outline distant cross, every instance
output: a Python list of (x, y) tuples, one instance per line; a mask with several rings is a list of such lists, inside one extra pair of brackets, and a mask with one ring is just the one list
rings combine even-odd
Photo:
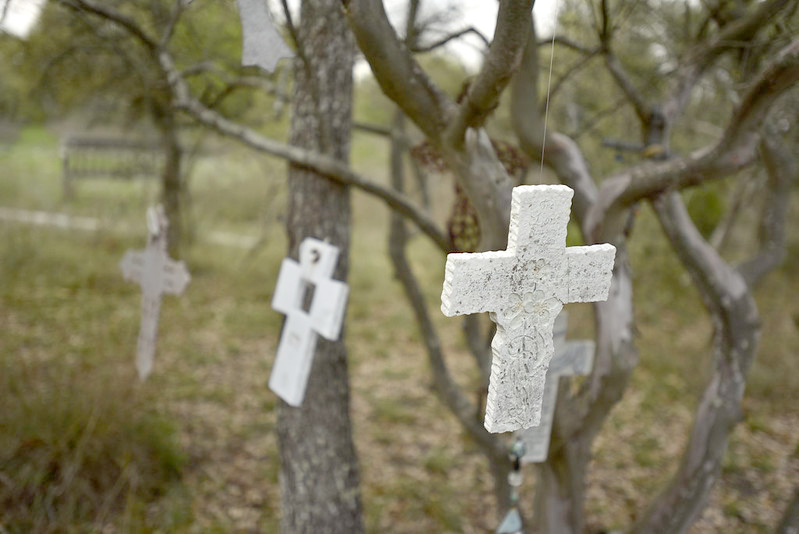
[(566, 342), (565, 337), (567, 325), (567, 315), (565, 311), (560, 313), (555, 323), (554, 342), (555, 353), (546, 376), (546, 382), (544, 390), (540, 425), (522, 430), (518, 433), (525, 445), (525, 453), (521, 460), (525, 463), (538, 463), (547, 460), (560, 377), (567, 376), (586, 375), (590, 373), (594, 356), (594, 343), (590, 341), (578, 341)]
[(606, 300), (609, 291), (616, 248), (608, 244), (574, 247), (565, 246), (573, 190), (563, 185), (518, 186), (513, 190), (507, 251), (448, 254), (442, 296), (442, 312), (448, 316), (487, 312), (498, 327), (492, 343), (492, 365), (484, 426), (491, 432), (513, 431), (539, 424), (547, 370), (554, 351), (552, 334), (555, 319), (565, 303)]
[(299, 246), (299, 263), (289, 258), (283, 260), (271, 307), (287, 316), (283, 329), (275, 362), (269, 382), (269, 387), (286, 402), (293, 406), (300, 406), (303, 400), (316, 346), (317, 334), (329, 340), (337, 340), (343, 321), (348, 294), (347, 283), (331, 279), (338, 259), (338, 248), (314, 238), (306, 238)]
[(271, 16), (267, 3), (263, 0), (238, 0), (238, 4), (242, 26), (243, 45), (242, 60), (242, 66), (258, 66), (269, 72), (274, 71), (280, 59), (293, 57), (293, 52), (285, 43), (282, 37), (276, 28)]
[(161, 206), (147, 210), (148, 236), (148, 244), (145, 250), (126, 252), (119, 265), (126, 280), (138, 283), (142, 289), (141, 312), (141, 322), (137, 345), (137, 356), (136, 365), (140, 379), (145, 380), (152, 370), (155, 351), (162, 294), (178, 295), (182, 293), (190, 281), (190, 276), (183, 262), (170, 259), (167, 252), (167, 232), (168, 222)]

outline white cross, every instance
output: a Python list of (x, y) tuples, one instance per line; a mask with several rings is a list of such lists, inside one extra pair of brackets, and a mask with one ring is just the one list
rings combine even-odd
[[(269, 382), (269, 387), (286, 402), (293, 406), (300, 406), (303, 399), (313, 359), (318, 334), (330, 340), (337, 340), (342, 326), (349, 288), (346, 283), (331, 279), (336, 265), (339, 252), (338, 248), (314, 238), (306, 238), (299, 246), (299, 263), (289, 258), (283, 260), (271, 306), (287, 316), (283, 329), (275, 362)], [(303, 306), (310, 300), (310, 305)]]
[(267, 4), (262, 0), (238, 0), (242, 29), (243, 44), (242, 61), (242, 66), (258, 66), (271, 73), (275, 70), (277, 64), (280, 59), (293, 57), (293, 52), (285, 43), (282, 37), (275, 27)]
[(601, 301), (607, 299), (616, 247), (608, 244), (574, 247), (565, 246), (573, 190), (563, 185), (520, 186), (513, 189), (507, 251), (448, 254), (440, 309), (447, 316), (488, 312), (498, 328), (492, 343), (493, 359), (486, 407), (485, 428), (491, 432), (513, 431), (539, 424), (546, 373), (554, 351), (552, 336), (554, 322), (564, 303)]
[(170, 259), (167, 252), (167, 230), (168, 222), (161, 206), (147, 210), (148, 236), (148, 244), (146, 249), (137, 251), (127, 251), (119, 264), (125, 280), (136, 282), (142, 287), (141, 314), (141, 322), (137, 345), (137, 356), (136, 365), (140, 379), (145, 380), (152, 370), (155, 350), (162, 293), (178, 295), (183, 292), (190, 280), (190, 276), (183, 262)]
[(593, 363), (595, 344), (591, 341), (576, 341), (566, 342), (565, 337), (567, 325), (567, 314), (563, 310), (555, 321), (554, 344), (555, 352), (546, 376), (546, 382), (544, 390), (540, 425), (522, 430), (518, 433), (525, 445), (525, 454), (521, 460), (525, 463), (537, 463), (545, 461), (548, 455), (552, 425), (557, 398), (560, 377), (567, 376), (585, 375), (589, 374)]

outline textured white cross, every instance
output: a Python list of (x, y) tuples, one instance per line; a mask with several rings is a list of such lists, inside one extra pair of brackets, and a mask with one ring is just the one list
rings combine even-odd
[(331, 279), (336, 265), (339, 252), (337, 247), (313, 238), (306, 238), (299, 246), (299, 263), (289, 258), (283, 260), (272, 303), (273, 308), (287, 316), (283, 329), (275, 362), (269, 382), (269, 387), (286, 402), (293, 406), (301, 406), (310, 372), (318, 334), (330, 340), (337, 340), (342, 326), (348, 293), (348, 286), (343, 282)]
[(127, 251), (120, 263), (124, 279), (138, 283), (142, 289), (141, 312), (141, 322), (137, 345), (137, 354), (136, 365), (140, 379), (145, 380), (152, 370), (155, 351), (162, 294), (181, 294), (191, 279), (183, 262), (170, 259), (167, 252), (167, 232), (168, 222), (161, 206), (147, 210), (148, 236), (148, 244), (145, 250)]
[(447, 316), (488, 312), (498, 328), (492, 343), (492, 364), (484, 425), (489, 432), (513, 431), (539, 424), (546, 373), (554, 351), (552, 334), (555, 319), (565, 303), (601, 301), (607, 298), (616, 248), (608, 244), (574, 247), (565, 246), (573, 190), (563, 185), (518, 186), (513, 190), (507, 251), (449, 254), (447, 258), (441, 310)]
[(556, 319), (554, 331), (554, 348), (555, 352), (546, 376), (546, 382), (544, 390), (540, 425), (519, 431), (519, 435), (525, 445), (525, 453), (521, 460), (525, 463), (538, 463), (547, 460), (560, 376), (570, 376), (585, 375), (589, 374), (593, 363), (595, 348), (594, 342), (586, 340), (566, 342), (565, 338), (567, 326), (567, 314), (564, 309)]

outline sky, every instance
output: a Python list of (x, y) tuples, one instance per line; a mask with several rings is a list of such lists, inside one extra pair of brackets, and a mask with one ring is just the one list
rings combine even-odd
[[(498, 5), (497, 0), (428, 0), (427, 5), (434, 5), (437, 10), (451, 6), (455, 8), (456, 15), (446, 30), (454, 31), (473, 26), (491, 40), (494, 32)], [(482, 55), (477, 45), (482, 44), (477, 37), (470, 37), (454, 42), (446, 48), (461, 58), (467, 68), (476, 71), (481, 63)], [(536, 0), (534, 10), (537, 32), (542, 36), (550, 35), (554, 26), (558, 0)], [(384, 0), (393, 23), (398, 24), (404, 16), (404, 10), (392, 9), (392, 5), (406, 5), (405, 0)], [(426, 14), (428, 10), (423, 10), (422, 17)]]
[(0, 14), (1, 16), (6, 3), (9, 2), (6, 11), (6, 15), (0, 24), (0, 30), (1, 30), (20, 38), (26, 38), (36, 23), (46, 0), (0, 0)]
[[(493, 34), (498, 4), (496, 0), (428, 0), (422, 3), (422, 17), (430, 16), (433, 12), (449, 12), (446, 22), (440, 26), (440, 37), (450, 32), (473, 26), (490, 39)], [(4, 0), (10, 3), (5, 18), (0, 24), (0, 29), (21, 38), (25, 39), (34, 26), (46, 0)], [(477, 70), (481, 62), (480, 40), (473, 35), (447, 44), (445, 48), (461, 59), (468, 70)], [(557, 0), (536, 0), (534, 12), (539, 35), (551, 35), (556, 16)], [(384, 0), (387, 11), (394, 25), (401, 25), (404, 18), (407, 2), (403, 0)], [(0, 13), (2, 13), (3, 0), (0, 0)], [(300, 3), (296, 0), (291, 3), (295, 7)]]

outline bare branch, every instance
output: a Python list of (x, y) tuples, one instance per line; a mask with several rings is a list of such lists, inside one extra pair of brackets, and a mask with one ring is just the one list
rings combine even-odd
[(415, 45), (410, 48), (411, 51), (415, 53), (424, 53), (432, 51), (454, 40), (470, 34), (477, 35), (487, 48), (490, 46), (490, 42), (487, 37), (474, 27), (470, 26), (454, 33), (445, 36), (427, 45)]
[(389, 128), (383, 126), (366, 123), (357, 121), (353, 121), (353, 127), (365, 132), (374, 134), (382, 137), (391, 138), (395, 133)]
[(746, 374), (755, 356), (759, 329), (759, 317), (755, 302), (743, 278), (727, 264), (703, 238), (691, 220), (678, 193), (671, 192), (653, 202), (658, 219), (675, 252), (692, 278), (713, 320), (714, 327), (714, 372), (701, 398), (689, 440), (684, 450), (679, 468), (669, 485), (638, 520), (631, 532), (657, 532), (666, 534), (685, 532), (706, 505), (709, 494), (719, 474), (731, 431), (741, 417), (741, 404), (746, 382)]
[(681, 65), (676, 76), (677, 80), (671, 96), (663, 106), (664, 112), (672, 121), (679, 115), (686, 104), (693, 88), (701, 76), (723, 53), (740, 47), (742, 43), (747, 43), (767, 21), (774, 19), (780, 11), (796, 0), (768, 0), (759, 4), (753, 13), (725, 25), (721, 31), (707, 42), (696, 45), (687, 58), (680, 61)]
[[(488, 433), (479, 421), (474, 415), (476, 411), (451, 375), (446, 363), (438, 334), (428, 312), (428, 305), (406, 256), (408, 236), (403, 219), (396, 213), (392, 213), (389, 240), (389, 252), (394, 268), (395, 276), (401, 283), (415, 316), (422, 335), (433, 374), (435, 390), (441, 399), (456, 417), (464, 428), (491, 460), (492, 469), (499, 469), (507, 474), (507, 450), (499, 434)], [(404, 174), (402, 160), (402, 146), (395, 139), (392, 144), (391, 167), (392, 185), (397, 194), (403, 194)], [(506, 486), (504, 476), (494, 477), (498, 479), (498, 490)], [(395, 121), (395, 129), (401, 128), (403, 117), (399, 113)]]
[(606, 66), (617, 84), (627, 98), (642, 123), (647, 124), (651, 115), (651, 106), (635, 86), (629, 76), (616, 56), (608, 47), (604, 52)]
[(0, 24), (1, 26), (6, 17), (10, 7), (11, 1), (12, 0), (4, 0), (3, 8), (0, 12)]
[[(532, 161), (541, 161), (544, 141), (541, 115), (537, 101), (538, 65), (538, 49), (534, 28), (532, 23), (520, 66), (511, 85), (511, 118), (513, 127), (521, 148)], [(552, 132), (546, 140), (546, 149), (543, 155), (545, 164), (554, 171), (562, 182), (575, 190), (574, 203), (574, 211), (581, 224), (598, 195), (598, 191), (583, 154), (573, 140), (563, 134)]]
[(548, 46), (553, 44), (560, 45), (584, 55), (594, 55), (601, 50), (598, 48), (589, 48), (589, 47), (579, 43), (566, 36), (560, 35), (556, 35), (553, 37), (543, 38), (538, 41), (538, 45), (541, 46), (547, 45)]
[(57, 0), (60, 4), (77, 11), (87, 12), (113, 22), (124, 29), (139, 40), (148, 50), (152, 54), (156, 54), (159, 48), (159, 44), (158, 40), (151, 36), (136, 22), (131, 18), (111, 8), (99, 5), (89, 0)]
[(319, 153), (279, 142), (263, 136), (255, 131), (227, 119), (220, 114), (204, 106), (190, 95), (189, 88), (176, 69), (170, 55), (163, 50), (159, 56), (161, 65), (167, 75), (175, 97), (174, 107), (190, 114), (199, 122), (214, 129), (223, 135), (234, 138), (255, 149), (287, 160), (296, 165), (308, 167), (338, 182), (354, 186), (381, 199), (393, 209), (397, 210), (416, 224), (423, 233), (427, 234), (440, 249), (446, 251), (450, 249), (449, 238), (428, 216), (407, 198), (364, 177), (354, 171), (347, 165), (335, 159)]
[(780, 265), (786, 255), (786, 226), (791, 187), (799, 175), (799, 169), (793, 156), (785, 145), (775, 133), (765, 134), (761, 143), (761, 153), (768, 177), (767, 197), (762, 208), (759, 231), (760, 249), (756, 255), (742, 264), (738, 269), (750, 287), (756, 286), (765, 275)]
[(175, 0), (175, 5), (161, 37), (160, 46), (162, 48), (166, 47), (173, 36), (175, 28), (185, 8), (185, 0)]
[(499, 102), (499, 97), (512, 78), (520, 63), (532, 22), (532, 0), (501, 0), (494, 37), (480, 72), (470, 86), (466, 95), (461, 103), (456, 117), (449, 126), (446, 133), (449, 143), (455, 146), (461, 146), (467, 128), (480, 127), (497, 106)]
[(590, 62), (600, 51), (598, 50), (590, 51), (570, 66), (566, 70), (553, 85), (549, 95), (550, 101), (554, 101), (554, 98), (572, 77), (584, 68), (587, 67)]
[(413, 58), (408, 49), (397, 37), (396, 33), (390, 23), (381, 0), (349, 0), (344, 2), (347, 17), (360, 49), (369, 63), (377, 81), (386, 95), (401, 107), (407, 116), (433, 141), (439, 140), (451, 115), (455, 109), (454, 102), (430, 80)]
[(599, 201), (594, 207), (589, 225), (594, 236), (598, 232), (608, 236), (620, 231), (621, 213), (624, 209), (645, 198), (651, 198), (668, 189), (689, 187), (709, 180), (725, 176), (751, 163), (755, 158), (758, 139), (758, 127), (776, 100), (799, 79), (799, 40), (795, 40), (780, 51), (755, 81), (730, 120), (723, 136), (716, 144), (696, 151), (690, 155), (661, 162), (646, 162), (631, 168), (603, 182)]

